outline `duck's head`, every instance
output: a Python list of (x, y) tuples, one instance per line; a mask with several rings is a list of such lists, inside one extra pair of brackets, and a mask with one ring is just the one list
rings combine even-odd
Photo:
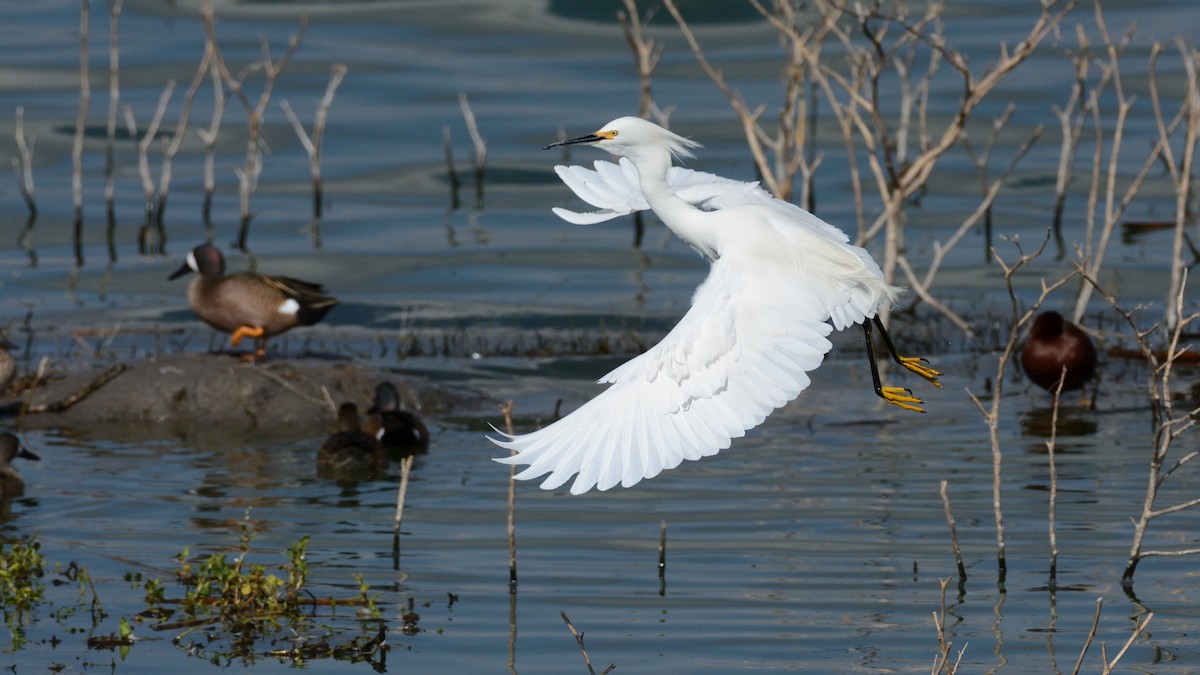
[(182, 266), (169, 276), (169, 280), (173, 280), (185, 274), (194, 272), (206, 277), (222, 277), (225, 272), (225, 263), (223, 255), (217, 247), (210, 245), (201, 245), (189, 251)]

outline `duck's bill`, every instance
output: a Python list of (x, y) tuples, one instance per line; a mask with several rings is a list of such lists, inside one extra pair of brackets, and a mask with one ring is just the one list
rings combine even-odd
[(168, 277), (168, 280), (173, 280), (178, 278), (188, 273), (192, 272), (191, 267), (185, 262), (182, 266)]
[(40, 461), (40, 457), (27, 449), (23, 447), (21, 447), (16, 456), (25, 459), (35, 461)]
[(543, 147), (549, 149), (566, 146), (582, 144), (592, 144), (606, 139), (598, 134), (593, 133), (573, 138), (561, 140)]

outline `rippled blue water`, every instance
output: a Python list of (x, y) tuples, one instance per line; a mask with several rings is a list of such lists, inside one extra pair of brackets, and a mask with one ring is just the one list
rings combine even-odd
[[(1009, 577), (1003, 591), (997, 586), (990, 455), (985, 426), (964, 389), (982, 393), (995, 369), (990, 335), (971, 342), (932, 316), (918, 336), (946, 376), (923, 417), (884, 408), (873, 398), (855, 335), (845, 335), (807, 393), (727, 451), (630, 489), (577, 497), (517, 486), (518, 594), (509, 595), (504, 511), (508, 478), (474, 418), (437, 419), (431, 452), (418, 460), (408, 495), (401, 570), (393, 570), (390, 537), (395, 481), (341, 485), (315, 478), (311, 458), (321, 438), (268, 445), (247, 437), (198, 442), (140, 429), (121, 434), (68, 428), (25, 435), (44, 460), (20, 465), (30, 488), (0, 519), (4, 537), (37, 534), (50, 561), (87, 565), (108, 615), (96, 633), (142, 609), (141, 592), (122, 580), (132, 570), (169, 580), (178, 552), (231, 551), (246, 513), (255, 530), (253, 557), (273, 566), (299, 537), (310, 535), (311, 586), (317, 595), (353, 596), (363, 573), (391, 626), (388, 670), (424, 672), (584, 672), (580, 654), (559, 613), (583, 630), (593, 663), (627, 672), (726, 672), (745, 669), (814, 672), (926, 672), (938, 647), (931, 614), (940, 607), (938, 579), (956, 574), (937, 483), (948, 480), (970, 578), (948, 592), (948, 633), (968, 672), (1071, 672), (1100, 597), (1106, 602), (1097, 637), (1114, 653), (1145, 608), (1156, 618), (1122, 663), (1140, 672), (1183, 673), (1197, 671), (1196, 559), (1152, 559), (1141, 565), (1134, 602), (1118, 584), (1145, 480), (1151, 426), (1140, 369), (1113, 358), (1097, 412), (1069, 411), (1082, 433), (1060, 439), (1058, 505), (1059, 591), (1048, 592), (1047, 459), (1038, 426), (1048, 399), (1011, 378), (1001, 427)], [(248, 244), (260, 270), (323, 281), (345, 302), (322, 327), (288, 338), (286, 350), (313, 336), (331, 349), (515, 402), (519, 419), (546, 418), (559, 397), (570, 410), (619, 357), (518, 357), (543, 335), (658, 334), (673, 324), (706, 270), (691, 250), (651, 224), (643, 251), (632, 251), (627, 223), (578, 228), (556, 220), (547, 207), (572, 202), (549, 168), (562, 157), (539, 149), (561, 133), (582, 133), (634, 109), (638, 90), (612, 4), (499, 0), (492, 2), (224, 3), (217, 7), (221, 46), (238, 67), (259, 57), (261, 35), (278, 57), (302, 13), (311, 21), (303, 45), (281, 78), (266, 119), (268, 145)], [(119, 145), (117, 261), (108, 265), (101, 180), (107, 83), (106, 8), (92, 2), (93, 95), (86, 152), (84, 265), (76, 271), (71, 239), (70, 140), (76, 111), (78, 3), (49, 1), (0, 9), (0, 152), (12, 154), (10, 111), (22, 104), (34, 146), (40, 215), (31, 242), (37, 266), (15, 240), (26, 215), (14, 182), (1, 182), (0, 319), (10, 336), (31, 337), (23, 368), (46, 356), (68, 362), (88, 359), (97, 342), (74, 336), (74, 328), (183, 329), (156, 342), (138, 332), (114, 342), (119, 358), (175, 349), (204, 350), (212, 338), (187, 312), (181, 285), (164, 280), (187, 248), (202, 240), (200, 144), (192, 137), (177, 162), (167, 228), (167, 258), (137, 254), (140, 190), (132, 146)], [(128, 0), (122, 18), (122, 96), (144, 126), (167, 78), (189, 82), (204, 43), (195, 4)], [(706, 144), (693, 167), (748, 179), (753, 175), (735, 118), (666, 21), (654, 33), (667, 45), (654, 87), (678, 130)], [(85, 648), (80, 614), (58, 619), (42, 614), (19, 650), (0, 655), (25, 673), (60, 664), (74, 670), (211, 672), (216, 667), (143, 625), (127, 658)], [(752, 15), (721, 3), (694, 3), (701, 39), (750, 102), (777, 100), (777, 41)], [(1141, 78), (1150, 43), (1200, 23), (1200, 9), (1181, 0), (1149, 10), (1134, 2), (1105, 4), (1112, 31), (1139, 24), (1127, 57), (1130, 89), (1143, 96), (1126, 141), (1139, 152), (1153, 132)], [(308, 165), (277, 103), (284, 98), (307, 120), (336, 62), (350, 67), (331, 112), (323, 163), (329, 204), (316, 248), (309, 234)], [(1057, 138), (1048, 131), (998, 202), (996, 231), (1036, 242), (1048, 221)], [(982, 125), (1015, 99), (1014, 126), (1027, 132), (1061, 102), (1071, 74), (1059, 47), (1049, 46), (983, 110)], [(975, 204), (974, 169), (956, 153), (910, 218), (909, 249), (928, 252)], [(947, 16), (951, 36), (967, 42), (978, 67), (992, 58), (998, 39), (1017, 40), (1032, 10), (1009, 2), (954, 3)], [(960, 309), (1007, 311), (996, 270), (981, 266), (983, 241), (973, 232), (947, 262), (936, 290)], [(1129, 303), (1161, 299), (1168, 232), (1113, 243), (1113, 287)], [(231, 102), (219, 162), (216, 241), (226, 247), (236, 237), (238, 209), (232, 168), (242, 162), (244, 114)], [(855, 222), (839, 140), (832, 132), (817, 183), (819, 212), (851, 230)], [(458, 94), (467, 93), (489, 147), (484, 202), (476, 206)], [(398, 360), (391, 350), (405, 330), (445, 331), (460, 338), (451, 354)], [(1196, 546), (1196, 516), (1184, 513), (1153, 526), (1154, 546)], [(1131, 209), (1137, 218), (1169, 218), (1173, 199), (1158, 185)], [(442, 128), (449, 130), (463, 187), (454, 206), (443, 159)], [(1064, 268), (1045, 259), (1019, 281), (1024, 294)], [(1165, 502), (1193, 497), (1200, 483), (1182, 471)], [(403, 636), (398, 624), (411, 597), (425, 632)], [(661, 523), (667, 524), (665, 591), (660, 594), (658, 552)], [(305, 664), (310, 671), (344, 672), (353, 666), (326, 658)], [(50, 589), (57, 604), (73, 604), (79, 591), (72, 585)], [(205, 124), (212, 100), (202, 88), (192, 115)], [(354, 634), (350, 611), (319, 620)], [(1089, 5), (1070, 19), (1094, 32)], [(289, 668), (263, 656), (255, 673)], [(1070, 214), (1075, 238), (1083, 219), (1077, 206)], [(1095, 644), (1084, 671), (1099, 671)]]

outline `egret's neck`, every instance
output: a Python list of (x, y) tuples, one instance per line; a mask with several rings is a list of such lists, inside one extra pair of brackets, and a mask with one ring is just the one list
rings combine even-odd
[(668, 184), (666, 174), (671, 165), (671, 156), (667, 151), (640, 154), (629, 158), (638, 170), (640, 190), (653, 211), (674, 233), (707, 257), (715, 260), (717, 256), (714, 235), (705, 213), (679, 197)]

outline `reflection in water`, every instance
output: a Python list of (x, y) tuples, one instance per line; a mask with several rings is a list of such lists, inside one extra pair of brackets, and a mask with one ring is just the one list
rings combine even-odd
[[(1058, 414), (1056, 435), (1060, 437), (1083, 437), (1095, 435), (1099, 430), (1095, 414), (1085, 410), (1062, 407)], [(1023, 436), (1050, 438), (1054, 430), (1054, 413), (1052, 408), (1039, 408), (1023, 413), (1020, 418), (1021, 432)], [(1040, 448), (1040, 452), (1046, 452), (1045, 444), (1036, 444), (1032, 449)]]

